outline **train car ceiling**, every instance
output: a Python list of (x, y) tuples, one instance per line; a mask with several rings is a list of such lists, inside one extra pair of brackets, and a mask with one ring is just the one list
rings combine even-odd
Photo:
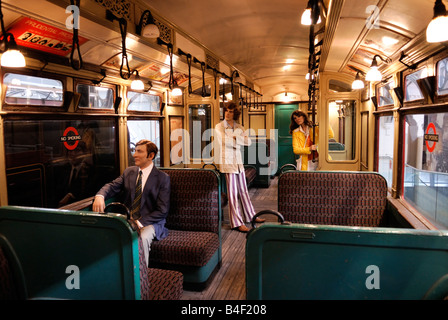
[[(6, 30), (14, 35), (21, 50), (26, 52), (25, 56), (37, 58), (27, 66), (42, 67), (50, 71), (52, 66), (46, 65), (45, 56), (48, 53), (68, 59), (71, 52), (73, 32), (65, 24), (72, 22), (69, 18), (70, 13), (66, 13), (67, 3), (59, 1), (42, 1), (32, 2), (20, 0), (16, 1), (2, 1), (2, 6)], [(80, 70), (79, 75), (88, 70), (106, 70), (107, 76), (113, 76), (119, 80), (119, 72), (121, 63), (122, 45), (122, 40), (119, 23), (107, 20), (106, 15), (107, 9), (92, 1), (84, 1), (81, 5), (81, 12), (79, 24), (79, 42), (81, 57), (86, 66), (84, 70)], [(162, 88), (168, 84), (170, 65), (166, 47), (159, 46), (155, 41), (144, 39), (135, 34), (135, 26), (132, 21), (128, 21), (126, 40), (126, 49), (128, 56), (130, 71), (137, 70), (142, 80), (158, 83)], [(173, 58), (174, 76), (178, 84), (185, 86), (189, 71), (188, 65), (174, 54)], [(195, 82), (202, 79), (202, 74), (200, 70), (192, 68), (190, 74)], [(53, 57), (52, 61), (58, 61), (57, 57)], [(104, 17), (104, 19), (98, 19), (98, 15)], [(103, 76), (97, 74), (98, 79)], [(59, 65), (58, 72), (62, 71)], [(67, 62), (62, 60), (62, 65)], [(49, 17), (48, 12), (53, 13)], [(74, 59), (78, 59), (75, 54)], [(88, 76), (92, 76), (91, 72)]]
[[(293, 1), (264, 1), (256, 0), (215, 2), (203, 1), (182, 2), (170, 0), (144, 0), (152, 12), (162, 16), (195, 38), (220, 57), (240, 71), (262, 89), (264, 101), (289, 91), (296, 94), (303, 100), (308, 100), (308, 83), (305, 77), (308, 71), (309, 27), (300, 24), (301, 14), (309, 0)], [(316, 25), (315, 32), (325, 31), (317, 36), (319, 41), (323, 39), (320, 57), (319, 71), (342, 72), (352, 75), (354, 79), (359, 70), (363, 78), (369, 69), (375, 55), (379, 55), (391, 63), (385, 63), (378, 59), (379, 69), (388, 75), (406, 67), (398, 61), (402, 52), (406, 53), (404, 61), (411, 65), (443, 49), (443, 45), (439, 43), (429, 45), (426, 41), (426, 29), (433, 16), (434, 0), (381, 0), (377, 1), (363, 0), (334, 0), (320, 2), (327, 12), (321, 16), (322, 23)]]
[[(167, 0), (124, 0), (116, 3), (98, 0), (81, 0), (79, 35), (81, 57), (86, 64), (106, 69), (108, 76), (112, 74), (120, 81), (119, 72), (121, 62), (122, 44), (119, 22), (106, 19), (107, 10), (127, 21), (126, 47), (130, 70), (136, 69), (143, 79), (158, 82), (163, 88), (168, 86), (170, 61), (167, 47), (154, 39), (145, 38), (137, 34), (136, 28), (144, 11), (149, 9), (159, 27), (161, 40), (174, 46), (172, 61), (176, 82), (185, 88), (190, 81), (201, 83), (204, 76), (210, 79), (215, 75), (208, 69), (204, 74), (199, 63), (203, 62), (230, 77), (235, 69), (242, 77), (244, 84), (262, 94), (265, 102), (273, 101), (280, 95), (291, 94), (298, 100), (308, 100), (308, 81), (305, 77), (309, 70), (310, 27), (300, 24), (301, 15), (310, 0), (263, 1), (257, 0), (213, 2), (200, 0), (190, 2)], [(376, 55), (382, 58), (377, 60), (381, 72), (387, 76), (421, 61), (445, 48), (442, 43), (426, 43), (426, 29), (433, 16), (434, 0), (381, 0), (373, 2), (369, 0), (315, 0), (319, 3), (321, 22), (314, 27), (319, 72), (337, 72), (364, 77)], [(65, 36), (72, 33), (67, 27), (70, 13), (65, 12), (69, 1), (56, 0), (44, 1), (9, 0), (2, 2), (5, 24), (17, 39), (26, 33), (27, 23), (34, 21), (62, 31), (56, 39), (67, 44), (64, 48), (71, 48)], [(194, 56), (197, 63), (188, 64), (186, 58), (179, 53), (178, 49)], [(66, 54), (60, 53), (67, 59), (71, 53), (69, 49)], [(41, 35), (51, 39), (48, 33)], [(38, 32), (35, 24), (32, 30)]]

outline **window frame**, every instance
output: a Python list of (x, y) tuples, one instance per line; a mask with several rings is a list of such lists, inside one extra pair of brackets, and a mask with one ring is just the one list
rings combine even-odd
[[(1, 97), (2, 105), (2, 110), (7, 111), (28, 112), (32, 111), (45, 112), (67, 112), (72, 99), (70, 92), (67, 89), (67, 78), (61, 75), (53, 73), (28, 69), (24, 70), (18, 70), (14, 68), (8, 68), (4, 67), (6, 68), (1, 68), (1, 76), (2, 88), (3, 88)], [(6, 101), (6, 86), (3, 82), (4, 76), (9, 73), (44, 78), (60, 81), (62, 84), (62, 105), (60, 106), (37, 105), (17, 104), (11, 104)]]
[(435, 95), (434, 93), (436, 103), (441, 103), (448, 102), (448, 92), (447, 94), (439, 95), (437, 91), (438, 87), (438, 65), (441, 60), (448, 59), (448, 52), (444, 52), (434, 57), (434, 70), (435, 78), (434, 89)]
[[(85, 79), (75, 78), (73, 84), (73, 91), (75, 94), (75, 103), (74, 108), (76, 113), (105, 113), (107, 114), (112, 113), (116, 113), (116, 106), (118, 94), (117, 86), (114, 84), (101, 82), (101, 83), (97, 85), (92, 83), (93, 82)], [(79, 107), (79, 104), (81, 96), (77, 91), (77, 87), (79, 84), (83, 84), (91, 86), (96, 87), (108, 88), (113, 90), (113, 105), (112, 109), (98, 108), (87, 108)]]
[(397, 182), (397, 190), (396, 197), (393, 201), (403, 207), (400, 212), (407, 221), (419, 228), (425, 228), (435, 230), (441, 229), (439, 225), (427, 217), (404, 198), (405, 161), (406, 161), (405, 156), (405, 120), (407, 115), (441, 113), (448, 112), (448, 104), (444, 104), (442, 105), (420, 105), (417, 107), (407, 108), (403, 108), (400, 110), (399, 133), (398, 153)]
[[(131, 121), (158, 121), (159, 125), (159, 129), (160, 145), (157, 145), (158, 149), (158, 154), (160, 161), (160, 167), (164, 167), (164, 133), (164, 117), (147, 116), (137, 115), (132, 115), (127, 118), (127, 123)], [(127, 166), (131, 165), (132, 158), (132, 154), (130, 149), (130, 145), (131, 141), (130, 140), (128, 128), (128, 124), (126, 124), (126, 131), (127, 147), (126, 151), (127, 155)]]
[[(377, 106), (377, 110), (386, 110), (393, 109), (395, 106), (395, 101), (393, 96), (391, 92), (389, 91), (389, 93), (392, 99), (392, 104), (388, 104), (386, 105), (380, 106), (380, 89), (381, 89), (388, 85), (388, 84), (393, 83), (393, 79), (389, 78), (385, 82), (377, 84), (375, 90), (376, 94), (375, 99), (376, 97)], [(395, 88), (392, 88), (388, 90), (393, 90)]]
[[(137, 90), (133, 90), (128, 87), (126, 91), (126, 98), (127, 102), (126, 107), (126, 112), (130, 115), (140, 116), (141, 115), (162, 116), (162, 106), (164, 105), (163, 98), (163, 94), (157, 91), (155, 91), (149, 90), (152, 92), (141, 91)], [(152, 96), (158, 96), (159, 98), (159, 111), (145, 111), (133, 110), (129, 110), (129, 104), (130, 106), (128, 95), (129, 92), (133, 92), (141, 94), (146, 94)]]
[[(428, 66), (426, 65), (422, 65), (422, 66), (414, 70), (410, 69), (403, 71), (402, 76), (402, 83), (403, 89), (402, 87), (403, 95), (403, 106), (410, 106), (421, 105), (425, 103), (425, 93), (421, 92), (423, 97), (419, 99), (408, 101), (405, 100), (406, 96), (406, 77), (414, 73), (421, 71), (421, 70), (426, 68), (426, 69), (428, 73)], [(421, 91), (420, 86), (419, 85), (419, 90)]]

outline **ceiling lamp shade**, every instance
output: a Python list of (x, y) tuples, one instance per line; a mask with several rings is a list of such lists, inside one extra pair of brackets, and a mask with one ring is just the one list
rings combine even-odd
[(136, 79), (131, 82), (131, 89), (134, 90), (144, 90), (144, 84), (140, 79)]
[(158, 27), (155, 23), (154, 19), (150, 11), (149, 10), (145, 10), (142, 15), (140, 21), (140, 22), (136, 29), (137, 34), (138, 34), (146, 38), (158, 38), (160, 35), (160, 31)]
[[(311, 25), (312, 23), (312, 17), (311, 19), (312, 11), (312, 7), (311, 0), (310, 0), (307, 5), (307, 7), (302, 14), (301, 19), (301, 24), (304, 25)], [(318, 16), (318, 21), (315, 23), (321, 23), (321, 18), (319, 14)]]
[(382, 80), (382, 75), (380, 71), (378, 69), (378, 65), (376, 59), (377, 57), (381, 59), (382, 61), (387, 62), (389, 61), (385, 60), (378, 55), (375, 55), (373, 58), (371, 66), (369, 71), (367, 72), (365, 80), (367, 81), (374, 82), (378, 82)]
[(134, 90), (144, 90), (144, 84), (141, 80), (139, 75), (138, 70), (135, 70), (131, 73), (136, 73), (136, 77), (135, 78), (131, 83), (131, 89)]
[(352, 84), (352, 89), (354, 90), (363, 89), (364, 87), (364, 83), (361, 79), (359, 75), (359, 72), (357, 72), (355, 79)]
[(426, 30), (426, 34), (427, 42), (433, 43), (438, 42), (448, 41), (448, 17), (447, 13), (446, 8), (441, 0), (436, 0), (434, 7), (434, 16), (428, 26)]
[(23, 55), (19, 50), (15, 49), (10, 49), (8, 50), (2, 54), (1, 59), (1, 66), (6, 67), (12, 67), (16, 68), (25, 67), (26, 65), (25, 59)]
[(3, 39), (2, 39), (4, 47), (4, 51), (2, 55), (0, 64), (4, 67), (25, 67), (26, 65), (25, 59), (23, 55), (19, 50), (16, 42), (12, 33), (7, 33), (5, 29), (3, 18), (3, 14), (1, 8), (1, 0), (0, 1), (0, 13), (1, 27), (1, 31), (3, 35)]
[(148, 24), (143, 28), (142, 33), (141, 35), (146, 38), (158, 38), (160, 35), (160, 31), (157, 25), (153, 24)]
[(174, 96), (180, 96), (182, 95), (182, 91), (179, 87), (175, 87), (172, 91), (171, 94)]

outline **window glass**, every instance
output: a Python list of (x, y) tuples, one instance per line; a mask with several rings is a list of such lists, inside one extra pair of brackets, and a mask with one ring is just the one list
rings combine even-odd
[(329, 116), (328, 149), (329, 160), (351, 160), (355, 159), (356, 136), (356, 101), (352, 100), (334, 100), (329, 102)]
[(20, 74), (6, 73), (3, 79), (3, 83), (6, 88), (5, 101), (7, 104), (20, 105), (43, 106), (59, 107), (63, 105), (63, 83), (58, 80), (32, 76)]
[(159, 120), (128, 120), (127, 122), (129, 141), (129, 165), (136, 165), (132, 156), (135, 150), (135, 146), (137, 142), (143, 139), (149, 140), (156, 144), (159, 150), (154, 161), (155, 166), (160, 167), (161, 161), (160, 157), (163, 152), (162, 149), (160, 135), (160, 125)]
[(379, 97), (378, 102), (378, 106), (380, 107), (384, 106), (393, 105), (394, 103), (393, 97), (392, 96), (390, 92), (391, 89), (393, 89), (392, 86), (392, 82), (390, 82), (386, 84), (385, 85), (378, 88), (378, 95)]
[(337, 92), (352, 92), (353, 90), (351, 84), (343, 82), (338, 80), (330, 79), (329, 84), (329, 91), (332, 92), (336, 93)]
[(138, 92), (128, 91), (127, 96), (129, 102), (128, 105), (128, 110), (133, 111), (159, 112), (161, 103), (160, 96), (156, 95), (152, 95), (147, 93), (142, 93)]
[(114, 91), (112, 88), (96, 86), (85, 84), (77, 84), (77, 92), (81, 94), (80, 100), (78, 106), (78, 107), (82, 108), (105, 109), (113, 109), (114, 103)]
[(387, 182), (389, 189), (392, 185), (392, 177), (394, 142), (394, 119), (392, 115), (382, 116), (379, 118), (378, 129), (378, 172), (383, 175)]
[(116, 120), (8, 120), (4, 120), (5, 157), (8, 197), (8, 204), (15, 205), (56, 208), (92, 196), (106, 183), (111, 181), (117, 177), (119, 168), (116, 145)]
[(403, 188), (403, 198), (436, 225), (448, 228), (448, 150), (446, 147), (448, 144), (448, 113), (435, 113), (433, 114), (427, 114), (407, 115), (405, 118), (405, 141), (404, 145), (405, 161)]
[(404, 101), (411, 101), (423, 99), (424, 97), (418, 85), (417, 80), (423, 78), (427, 77), (427, 73), (426, 68), (417, 71), (406, 76), (405, 79), (405, 96)]
[(437, 91), (438, 95), (444, 95), (448, 94), (448, 57), (437, 63)]
[(202, 159), (202, 155), (211, 155), (211, 144), (208, 138), (203, 135), (206, 131), (206, 130), (211, 128), (211, 104), (198, 104), (196, 105), (189, 105), (189, 124), (190, 146), (190, 157), (193, 159)]

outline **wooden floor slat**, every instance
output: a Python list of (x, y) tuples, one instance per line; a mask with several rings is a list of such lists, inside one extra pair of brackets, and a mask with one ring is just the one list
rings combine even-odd
[[(223, 211), (222, 238), (222, 265), (210, 284), (206, 289), (201, 292), (190, 291), (184, 290), (182, 300), (243, 300), (246, 298), (245, 269), (245, 256), (246, 234), (235, 231), (230, 229), (228, 211), (228, 206), (224, 206)], [(267, 209), (277, 210), (277, 178), (271, 179), (270, 188), (250, 188), (250, 194), (253, 205), (256, 212)], [(270, 215), (266, 215), (262, 217), (270, 221), (276, 222), (277, 218)]]

